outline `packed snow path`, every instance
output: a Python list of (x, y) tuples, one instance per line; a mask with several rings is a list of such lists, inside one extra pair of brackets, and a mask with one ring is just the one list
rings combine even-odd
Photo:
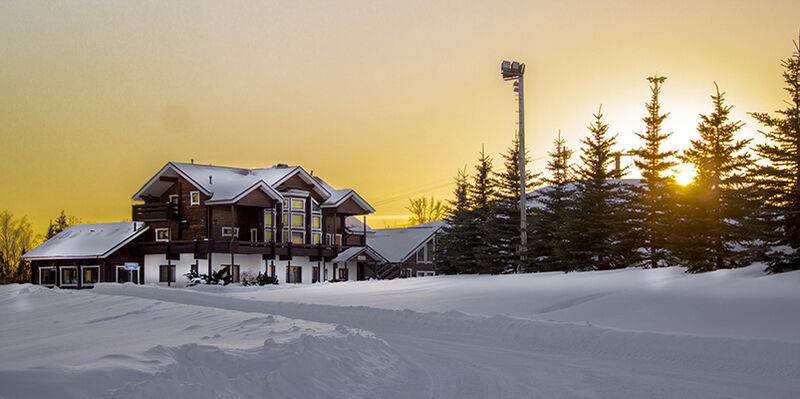
[[(270, 290), (233, 288), (194, 290), (107, 284), (88, 292), (53, 291), (31, 286), (0, 291), (0, 315), (5, 320), (0, 365), (0, 397), (42, 397), (42, 392), (61, 397), (259, 397), (267, 395), (282, 397), (477, 398), (586, 398), (601, 397), (794, 398), (800, 396), (800, 345), (794, 340), (708, 336), (625, 331), (576, 322), (536, 320), (498, 315), (470, 315), (455, 311), (440, 313), (357, 306), (306, 304), (296, 302), (306, 288)], [(314, 288), (317, 296), (326, 288), (333, 294), (348, 289), (351, 301), (364, 301), (378, 291), (390, 292), (398, 300), (398, 285), (427, 283), (422, 279), (412, 282), (373, 282)], [(545, 307), (560, 308), (553, 303), (588, 304), (631, 293), (608, 281), (605, 295), (591, 295), (580, 289), (551, 298)], [(57, 302), (64, 306), (55, 310), (66, 319), (79, 316), (73, 305), (97, 306), (101, 312), (85, 316), (77, 325), (86, 330), (70, 333), (74, 327), (42, 330), (37, 324), (54, 326), (45, 305)], [(60, 344), (77, 342), (84, 335), (90, 350), (73, 349), (65, 354)], [(755, 332), (790, 336), (780, 323)], [(295, 295), (294, 302), (274, 302), (263, 297)], [(798, 306), (797, 296), (783, 296), (787, 309)], [(744, 321), (753, 317), (746, 308), (738, 311)], [(777, 288), (783, 280), (766, 280), (760, 282)], [(505, 308), (501, 302), (484, 305), (484, 313), (491, 307)], [(497, 299), (487, 292), (483, 300), (494, 303)], [(729, 277), (717, 278), (717, 284), (731, 283)], [(113, 345), (122, 336), (134, 341)], [(406, 289), (409, 299), (422, 292)], [(746, 328), (726, 335), (746, 335)], [(333, 295), (328, 302), (345, 302)], [(668, 315), (680, 310), (664, 308)], [(28, 329), (27, 339), (17, 338)], [(592, 272), (578, 276), (592, 279)], [(708, 294), (713, 285), (701, 287)], [(24, 315), (40, 315), (33, 321)], [(628, 280), (623, 272), (616, 278)]]

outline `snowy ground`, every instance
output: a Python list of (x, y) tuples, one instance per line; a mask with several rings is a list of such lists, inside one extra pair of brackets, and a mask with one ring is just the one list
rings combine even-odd
[(279, 397), (480, 398), (800, 398), (800, 272), (764, 276), (759, 267), (749, 268), (688, 276), (679, 268), (578, 273), (553, 273), (516, 276), (462, 276), (325, 284), (311, 286), (163, 288), (150, 286), (103, 284), (90, 291), (53, 290), (29, 285), (0, 286), (0, 397), (219, 398)]

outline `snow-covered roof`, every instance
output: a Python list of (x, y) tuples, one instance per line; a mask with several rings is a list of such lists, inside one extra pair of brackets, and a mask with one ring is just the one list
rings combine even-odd
[(379, 253), (370, 247), (368, 246), (361, 246), (359, 247), (352, 247), (348, 248), (337, 255), (332, 261), (334, 263), (341, 263), (349, 261), (360, 255), (365, 253), (369, 255), (376, 260), (385, 261), (389, 262)]
[[(364, 235), (364, 228), (365, 224), (358, 218), (354, 216), (348, 216), (345, 220), (345, 228), (352, 234)], [(375, 231), (366, 224), (366, 230), (368, 234), (369, 234)]]
[(406, 260), (431, 238), (435, 233), (445, 225), (444, 219), (404, 228), (378, 229), (374, 229), (373, 234), (367, 235), (367, 245), (379, 253), (391, 263), (400, 263)]
[(148, 229), (147, 225), (142, 222), (117, 222), (115, 223), (95, 223), (74, 225), (59, 233), (32, 250), (23, 255), (22, 259), (31, 260), (62, 259), (89, 258), (105, 258), (133, 240)]
[(256, 189), (260, 189), (270, 197), (277, 201), (283, 200), (283, 195), (277, 191), (278, 186), (295, 176), (312, 186), (314, 191), (325, 199), (320, 205), (322, 208), (337, 207), (349, 198), (353, 198), (361, 207), (371, 212), (376, 211), (352, 189), (336, 190), (318, 177), (313, 177), (300, 166), (277, 165), (270, 168), (250, 169), (175, 162), (169, 162), (138, 191), (133, 196), (133, 200), (142, 200), (145, 195), (152, 194), (159, 195), (173, 183), (169, 181), (162, 181), (161, 177), (182, 177), (191, 183), (211, 199), (205, 202), (210, 205), (234, 203)]
[(373, 212), (375, 212), (374, 208), (370, 205), (352, 189), (335, 189), (322, 179), (314, 175), (314, 179), (321, 185), (328, 190), (332, 194), (319, 206), (322, 208), (334, 208), (339, 206), (346, 201), (352, 198), (360, 206)]

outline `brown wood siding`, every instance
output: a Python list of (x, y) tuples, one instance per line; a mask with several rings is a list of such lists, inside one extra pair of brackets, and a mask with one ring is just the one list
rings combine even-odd
[[(202, 239), (207, 237), (206, 232), (206, 220), (207, 213), (205, 201), (210, 199), (191, 183), (179, 176), (176, 182), (171, 185), (159, 198), (146, 198), (145, 204), (160, 203), (168, 203), (170, 195), (178, 194), (180, 207), (180, 220), (173, 221), (172, 228), (170, 232), (173, 239), (180, 240)], [(191, 205), (191, 200), (190, 196), (192, 191), (196, 191), (200, 192), (200, 205)], [(151, 237), (150, 241), (154, 241), (154, 232), (149, 232)], [(187, 223), (182, 226), (178, 224), (182, 220), (186, 220)], [(167, 227), (165, 222), (157, 227)], [(152, 226), (160, 222), (152, 223), (148, 224)]]
[(319, 203), (323, 202), (325, 200), (319, 194), (314, 191), (314, 186), (305, 182), (297, 175), (290, 178), (276, 188), (278, 192), (288, 189), (296, 189), (305, 191), (309, 192), (314, 199)]
[(368, 211), (359, 206), (352, 198), (350, 198), (337, 208), (337, 212), (341, 214), (354, 215), (360, 215), (368, 213)]
[(252, 192), (237, 202), (236, 205), (243, 206), (259, 207), (264, 208), (273, 207), (275, 201), (260, 189), (257, 189)]

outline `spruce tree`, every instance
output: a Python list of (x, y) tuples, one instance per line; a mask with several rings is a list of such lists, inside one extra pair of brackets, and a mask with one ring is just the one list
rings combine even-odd
[(474, 255), (470, 249), (470, 244), (476, 240), (473, 221), (473, 216), (469, 198), (470, 191), (469, 177), (465, 168), (458, 170), (453, 200), (448, 200), (447, 222), (437, 237), (436, 254), (434, 258), (434, 265), (438, 273), (443, 274), (468, 273), (476, 273), (477, 269)]
[(570, 268), (574, 270), (586, 270), (609, 269), (623, 266), (621, 250), (619, 244), (624, 221), (621, 217), (620, 190), (619, 173), (614, 167), (613, 147), (616, 143), (616, 136), (608, 137), (608, 125), (602, 121), (602, 108), (594, 115), (595, 121), (588, 126), (591, 135), (581, 141), (583, 145), (581, 159), (581, 165), (576, 171), (575, 211), (570, 221), (571, 226), (569, 240)]
[(471, 221), (473, 229), (474, 239), (469, 244), (473, 254), (479, 273), (499, 273), (504, 266), (494, 258), (497, 248), (497, 239), (492, 224), (496, 222), (495, 213), (492, 204), (496, 191), (495, 183), (492, 178), (492, 158), (486, 154), (482, 147), (478, 161), (475, 167), (475, 173), (470, 189), (470, 202), (472, 206), (472, 214)]
[(534, 192), (535, 205), (532, 211), (533, 216), (531, 226), (531, 232), (529, 244), (529, 253), (535, 271), (566, 271), (569, 251), (567, 238), (569, 234), (569, 227), (574, 198), (573, 199), (574, 187), (570, 186), (569, 160), (573, 152), (566, 147), (559, 131), (558, 138), (554, 141), (555, 151), (548, 152), (549, 158), (546, 169), (550, 172), (550, 177), (542, 179), (547, 186)]
[[(495, 221), (488, 226), (491, 230), (491, 237), (495, 240), (491, 250), (494, 258), (498, 263), (496, 272), (501, 272), (509, 270), (527, 269), (530, 265), (530, 257), (525, 254), (525, 264), (520, 265), (519, 249), (520, 241), (520, 190), (519, 145), (518, 136), (515, 135), (511, 145), (503, 155), (504, 163), (504, 169), (494, 174), (496, 189), (491, 203), (492, 215)], [(535, 180), (538, 176), (530, 173), (530, 169), (526, 167), (526, 193), (530, 193), (536, 185)], [(525, 160), (527, 166), (530, 160), (526, 150)]]
[(755, 194), (765, 205), (765, 217), (768, 229), (765, 239), (770, 247), (768, 251), (768, 271), (779, 272), (800, 268), (800, 42), (794, 42), (795, 50), (791, 57), (782, 61), (785, 89), (790, 98), (785, 109), (776, 111), (777, 117), (764, 113), (750, 113), (754, 118), (769, 130), (760, 132), (770, 141), (757, 146), (756, 153), (769, 163), (757, 168), (753, 175), (756, 181)]
[(744, 124), (740, 121), (729, 121), (731, 106), (724, 105), (724, 96), (715, 82), (716, 94), (711, 96), (714, 108), (710, 115), (700, 115), (701, 120), (697, 129), (701, 138), (691, 141), (691, 147), (684, 151), (680, 159), (693, 165), (697, 175), (688, 189), (688, 197), (684, 203), (683, 217), (685, 228), (680, 230), (685, 241), (678, 251), (680, 258), (687, 264), (689, 272), (701, 272), (738, 266), (742, 264), (744, 257), (740, 249), (750, 239), (745, 221), (749, 207), (745, 200), (746, 195), (747, 170), (752, 164), (749, 154), (743, 152), (751, 140), (735, 140), (734, 135)]
[(640, 245), (644, 250), (644, 267), (654, 268), (668, 265), (673, 259), (668, 248), (671, 244), (670, 239), (672, 211), (672, 203), (670, 190), (674, 180), (665, 173), (677, 163), (669, 159), (676, 155), (677, 151), (662, 151), (661, 144), (673, 133), (662, 133), (662, 124), (669, 114), (661, 114), (659, 98), (661, 87), (667, 77), (653, 76), (647, 78), (651, 85), (651, 101), (646, 104), (647, 114), (643, 119), (647, 128), (644, 133), (635, 134), (645, 142), (641, 148), (633, 150), (634, 164), (641, 171), (642, 177), (641, 184), (635, 188), (637, 217), (639, 226), (637, 230), (641, 240)]

